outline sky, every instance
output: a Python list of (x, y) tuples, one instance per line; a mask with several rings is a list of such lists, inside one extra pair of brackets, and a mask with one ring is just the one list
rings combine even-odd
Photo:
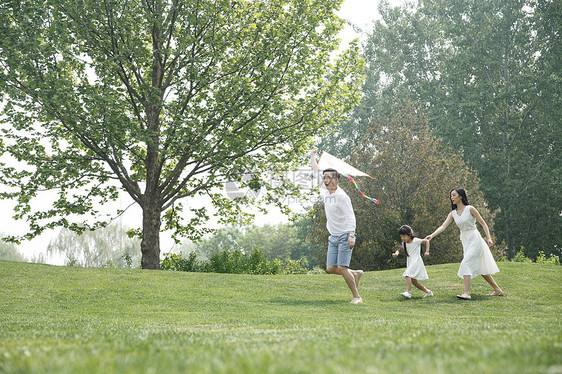
[[(362, 30), (367, 31), (369, 30), (370, 26), (378, 17), (377, 6), (378, 8), (378, 0), (345, 0), (338, 14), (341, 18), (345, 19), (357, 26)], [(341, 35), (342, 41), (346, 42), (355, 38), (358, 37), (351, 26), (346, 25)], [(396, 2), (400, 0), (393, 0), (391, 3)]]
[[(342, 18), (355, 25), (363, 30), (369, 30), (370, 26), (378, 16), (377, 9), (378, 0), (345, 0), (338, 14)], [(25, 221), (17, 221), (12, 218), (14, 214), (13, 207), (15, 204), (9, 201), (0, 201), (0, 233), (21, 234), (25, 232), (27, 225)], [(46, 250), (50, 241), (56, 237), (58, 231), (50, 230), (32, 240), (23, 242), (18, 246), (18, 250), (28, 259), (39, 256), (41, 253), (46, 254)], [(132, 227), (140, 225), (141, 219), (141, 211), (139, 207), (135, 206), (127, 211), (127, 213), (120, 219), (124, 226)], [(277, 224), (281, 222), (286, 222), (287, 218), (279, 213), (275, 208), (269, 214), (258, 216), (256, 222), (263, 224)], [(343, 49), (349, 41), (361, 36), (354, 31), (352, 26), (346, 25), (340, 35)], [(163, 233), (161, 236), (161, 253), (168, 252), (174, 248), (173, 242)], [(59, 256), (52, 256), (46, 262), (57, 265), (64, 265), (64, 259)], [(117, 203), (120, 208), (127, 207), (129, 199), (124, 198)], [(299, 208), (292, 205), (291, 209)]]

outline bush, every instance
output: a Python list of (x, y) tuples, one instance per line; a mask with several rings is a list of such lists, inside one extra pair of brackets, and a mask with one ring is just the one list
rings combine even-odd
[[(561, 265), (559, 256), (553, 255), (552, 254), (547, 258), (544, 251), (539, 251), (539, 255), (537, 256), (536, 263), (545, 264), (550, 264)], [(525, 256), (524, 251), (524, 247), (521, 247), (517, 254), (511, 259), (511, 263), (512, 262), (533, 263), (533, 260)], [(509, 262), (506, 256), (502, 256), (501, 261), (505, 262)]]
[(511, 262), (515, 262), (532, 263), (533, 261), (525, 256), (523, 249), (522, 247), (517, 253), (511, 260)]
[(219, 252), (211, 257), (206, 265), (206, 271), (220, 273), (249, 274), (279, 274), (282, 270), (282, 263), (276, 259), (269, 261), (264, 254), (260, 250), (256, 249), (248, 253), (244, 253), (239, 249), (236, 250)]
[(538, 263), (544, 264), (551, 263), (549, 264), (561, 265), (559, 256), (556, 256), (551, 254), (550, 257), (546, 258), (544, 251), (539, 251), (539, 254), (536, 261)]
[(182, 271), (191, 272), (196, 272), (201, 271), (201, 266), (197, 260), (197, 256), (195, 252), (191, 252), (187, 258), (183, 258), (181, 254), (167, 253), (161, 261), (161, 269), (164, 270)]
[(314, 268), (306, 273), (311, 274), (324, 274), (325, 272), (326, 271), (322, 268), (318, 266), (312, 267)]
[(216, 253), (207, 261), (198, 261), (196, 253), (191, 252), (186, 260), (181, 254), (167, 253), (161, 261), (161, 269), (166, 270), (196, 272), (208, 272), (238, 274), (257, 274), (261, 275), (270, 274), (304, 274), (308, 273), (308, 262), (305, 257), (298, 260), (288, 259), (284, 262), (278, 259), (268, 260), (262, 251), (255, 249), (248, 253), (244, 253), (241, 249), (236, 249), (232, 251), (227, 250)]
[(308, 273), (308, 261), (305, 257), (300, 259), (295, 261), (296, 260), (287, 259), (286, 262), (285, 266), (283, 270), (283, 274), (304, 274)]

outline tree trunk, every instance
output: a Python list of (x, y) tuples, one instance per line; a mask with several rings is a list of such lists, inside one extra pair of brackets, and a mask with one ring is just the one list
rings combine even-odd
[(141, 251), (142, 255), (141, 264), (142, 269), (149, 269), (160, 270), (160, 244), (159, 240), (161, 219), (161, 215), (160, 204), (153, 202), (146, 202), (143, 207), (143, 235), (141, 243)]

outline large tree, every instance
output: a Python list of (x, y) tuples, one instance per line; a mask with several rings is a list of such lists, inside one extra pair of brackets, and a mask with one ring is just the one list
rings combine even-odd
[[(142, 210), (142, 268), (159, 269), (159, 230), (172, 229), (177, 234), (197, 239), (206, 229), (201, 226), (211, 214), (206, 209), (189, 206), (190, 212), (182, 212), (181, 199), (210, 195), (219, 216), (238, 219), (241, 201), (232, 201), (216, 191), (226, 180), (239, 180), (249, 172), (254, 176), (245, 182), (257, 190), (266, 183), (265, 170), (287, 169), (307, 147), (311, 136), (340, 121), (355, 103), (361, 78), (356, 45), (334, 57), (342, 22), (334, 13), (342, 0), (211, 0), (7, 0), (0, 3), (0, 89), (4, 102), (1, 153), (10, 155), (17, 166), (3, 165), (0, 175), (2, 183), (9, 187), (1, 196), (17, 199), (16, 218), (27, 218), (31, 229), (26, 238), (34, 237), (47, 228), (62, 226), (78, 232), (106, 225), (107, 219), (99, 213), (100, 205), (116, 199), (120, 192), (126, 192)], [(57, 196), (47, 210), (31, 208), (43, 189), (57, 190)], [(274, 202), (280, 191), (263, 195), (267, 201)]]
[(509, 255), (513, 255), (523, 246), (528, 256), (533, 258), (540, 250), (559, 255), (562, 247), (562, 196), (558, 191), (562, 179), (562, 94), (561, 90), (562, 70), (562, 6), (560, 1), (509, 0), (481, 1), (418, 0), (399, 7), (391, 7), (381, 1), (381, 20), (374, 24), (365, 47), (367, 74), (362, 103), (347, 126), (351, 125), (352, 130), (342, 130), (343, 139), (326, 139), (326, 145), (341, 145), (342, 155), (361, 140), (362, 131), (377, 112), (385, 110), (398, 100), (407, 97), (424, 109), (433, 133), (442, 138), (456, 150), (461, 150), (469, 166), (477, 170), (481, 181), (480, 186), (492, 210), (496, 211), (496, 234), (509, 248)]

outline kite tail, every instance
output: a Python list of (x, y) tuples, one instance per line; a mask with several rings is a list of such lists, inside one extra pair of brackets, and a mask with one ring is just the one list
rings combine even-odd
[(379, 201), (375, 199), (364, 194), (359, 188), (357, 184), (351, 176), (345, 174), (341, 174), (350, 180), (355, 186), (358, 191), (363, 197), (367, 198), (376, 204), (379, 204)]

